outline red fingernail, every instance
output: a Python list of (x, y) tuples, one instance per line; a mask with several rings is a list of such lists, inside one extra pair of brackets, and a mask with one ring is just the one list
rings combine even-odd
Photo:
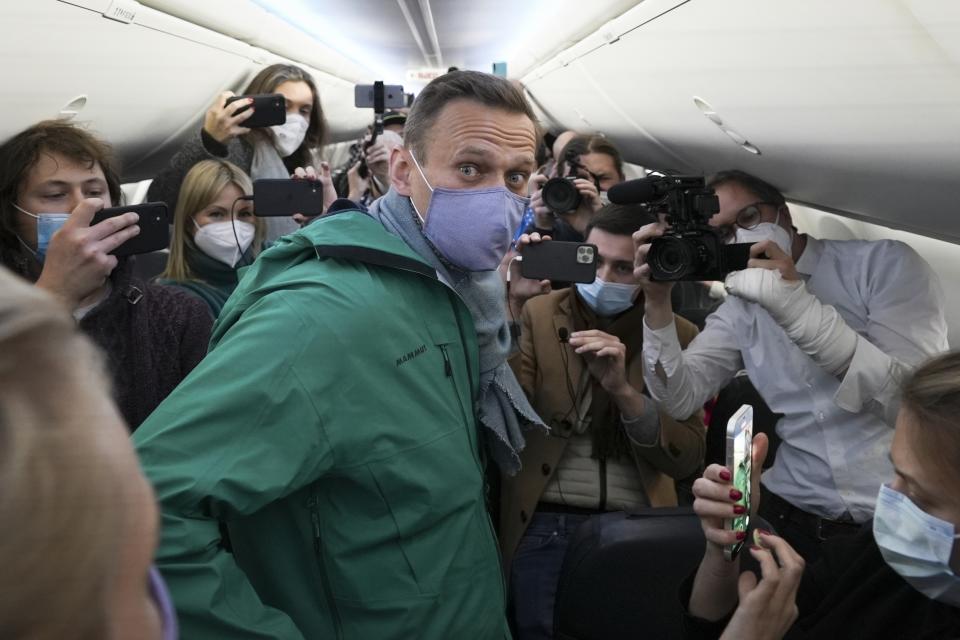
[(746, 508), (742, 505), (734, 505), (733, 510), (734, 514), (740, 515), (746, 512)]
[(732, 476), (731, 475), (731, 474), (728, 470), (724, 469), (720, 471), (719, 475), (722, 480), (726, 481), (730, 481)]
[(731, 489), (729, 494), (731, 499), (734, 500), (738, 500), (742, 498), (743, 496), (742, 492), (736, 489)]
[(746, 537), (746, 532), (742, 531), (740, 531), (736, 533), (736, 539), (739, 540), (744, 540)]

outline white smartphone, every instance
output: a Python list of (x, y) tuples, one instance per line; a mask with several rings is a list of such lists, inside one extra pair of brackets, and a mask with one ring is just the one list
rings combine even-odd
[[(725, 527), (734, 531), (747, 533), (750, 521), (751, 493), (753, 406), (744, 405), (728, 420), (726, 440), (726, 465), (733, 475), (733, 486), (743, 495), (737, 503), (745, 508), (744, 514), (735, 516), (725, 522)], [(735, 559), (743, 547), (744, 541), (739, 542), (725, 548), (725, 559), (730, 560)]]

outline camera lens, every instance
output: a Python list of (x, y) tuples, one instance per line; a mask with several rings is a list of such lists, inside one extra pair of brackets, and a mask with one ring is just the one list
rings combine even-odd
[(549, 209), (555, 213), (565, 213), (577, 209), (581, 203), (581, 195), (570, 179), (564, 178), (552, 178), (546, 182), (542, 190), (542, 196), (544, 203)]
[(695, 268), (698, 261), (694, 248), (681, 239), (667, 237), (657, 239), (653, 241), (648, 257), (648, 261), (651, 266), (653, 278), (657, 280), (679, 280), (689, 271)]

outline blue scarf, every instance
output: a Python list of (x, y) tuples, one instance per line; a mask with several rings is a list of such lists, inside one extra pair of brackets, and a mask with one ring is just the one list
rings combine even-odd
[(392, 187), (386, 195), (372, 203), (369, 214), (382, 223), (387, 230), (400, 238), (416, 253), (436, 270), (439, 277), (457, 293), (469, 310), (474, 321), (479, 348), (480, 392), (478, 416), (489, 453), (501, 470), (513, 476), (521, 469), (520, 454), (525, 445), (524, 431), (536, 428), (548, 430), (532, 407), (507, 362), (511, 347), (511, 338), (505, 312), (505, 287), (498, 271), (470, 272), (461, 270), (441, 258), (423, 235), (419, 219), (409, 198), (400, 195)]

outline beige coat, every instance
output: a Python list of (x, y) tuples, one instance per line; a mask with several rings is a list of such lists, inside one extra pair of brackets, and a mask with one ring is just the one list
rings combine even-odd
[[(558, 437), (537, 432), (527, 433), (525, 450), (521, 453), (522, 469), (515, 477), (503, 477), (500, 518), (500, 540), (505, 566), (509, 572), (510, 561), (545, 489), (566, 448), (575, 421), (566, 375), (575, 389), (584, 372), (585, 363), (568, 344), (561, 344), (558, 337), (561, 328), (573, 333), (570, 296), (575, 295), (572, 289), (564, 289), (531, 299), (525, 304), (521, 319), (520, 351), (511, 358), (510, 364), (536, 411)], [(652, 446), (632, 445), (633, 457), (651, 506), (675, 506), (677, 502), (674, 479), (686, 477), (696, 471), (703, 462), (705, 451), (705, 429), (700, 412), (681, 422), (660, 411), (661, 435), (659, 442)], [(627, 380), (639, 391), (643, 390), (642, 355), (638, 349), (627, 363)], [(681, 346), (685, 347), (697, 334), (696, 326), (677, 316), (676, 323)], [(563, 364), (560, 348), (566, 349), (567, 368)]]

